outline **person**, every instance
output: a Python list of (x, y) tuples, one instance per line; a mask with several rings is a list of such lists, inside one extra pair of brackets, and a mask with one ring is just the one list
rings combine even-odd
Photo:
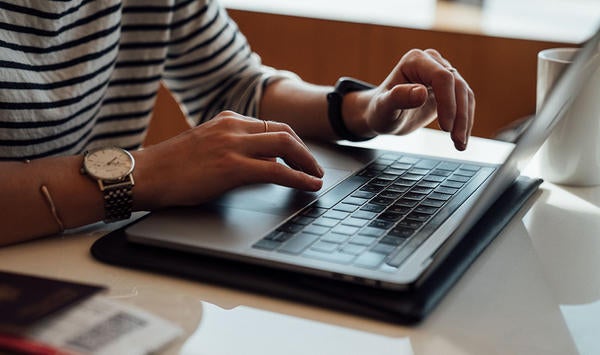
[[(337, 121), (331, 119), (331, 103), (326, 97), (334, 88), (306, 83), (293, 74), (264, 66), (221, 5), (216, 0), (154, 0), (142, 4), (126, 0), (38, 2), (27, 3), (15, 1), (1, 1), (0, 64), (0, 210), (0, 244), (9, 244), (61, 232), (65, 229), (100, 221), (126, 218), (134, 211), (204, 203), (238, 186), (255, 183), (272, 183), (315, 192), (322, 187), (323, 171), (301, 138), (335, 140), (343, 138), (366, 139), (381, 134), (406, 134), (437, 120), (442, 130), (449, 132), (456, 149), (465, 150), (473, 123), (475, 100), (469, 85), (444, 57), (433, 49), (408, 51), (397, 63), (391, 72), (376, 86), (345, 91), (337, 111)], [(159, 83), (164, 83), (178, 100), (190, 123), (190, 129), (161, 143), (140, 149), (148, 126)], [(93, 169), (118, 170), (121, 163), (126, 165), (127, 188), (100, 190), (111, 179), (94, 174)], [(132, 155), (111, 156), (117, 152), (98, 148), (119, 146)], [(343, 136), (330, 122), (341, 124)], [(276, 158), (282, 158), (287, 164), (277, 163)]]

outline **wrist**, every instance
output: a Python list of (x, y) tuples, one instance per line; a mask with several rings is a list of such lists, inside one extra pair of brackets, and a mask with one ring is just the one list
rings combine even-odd
[(350, 132), (355, 135), (361, 137), (374, 137), (377, 133), (371, 129), (366, 118), (366, 115), (372, 95), (372, 89), (370, 90), (351, 92), (345, 95), (342, 104), (342, 116), (345, 125)]
[(337, 82), (333, 91), (327, 95), (328, 107), (328, 116), (331, 127), (334, 133), (341, 139), (352, 141), (362, 141), (370, 139), (374, 137), (365, 118), (365, 113), (368, 107), (370, 93), (368, 92), (376, 88), (372, 85), (350, 77), (342, 77)]

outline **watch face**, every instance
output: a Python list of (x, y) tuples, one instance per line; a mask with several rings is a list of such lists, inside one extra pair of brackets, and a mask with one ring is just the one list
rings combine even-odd
[(132, 172), (134, 165), (134, 160), (130, 153), (120, 148), (104, 148), (88, 152), (84, 159), (84, 167), (88, 174), (98, 179), (113, 181), (120, 180)]

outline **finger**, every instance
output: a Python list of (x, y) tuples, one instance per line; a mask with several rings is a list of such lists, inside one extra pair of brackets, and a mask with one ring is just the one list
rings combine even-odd
[(468, 132), (466, 138), (466, 144), (468, 144), (469, 138), (471, 135), (472, 130), (474, 123), (475, 118), (475, 114), (476, 102), (474, 94), (472, 90), (469, 90), (469, 122), (470, 120)]
[(423, 51), (431, 56), (439, 63), (443, 66), (447, 68), (452, 68), (452, 67), (451, 63), (440, 54), (437, 50), (433, 49), (425, 49), (427, 50)]
[(273, 158), (280, 157), (291, 167), (314, 176), (319, 177), (323, 177), (323, 170), (309, 150), (305, 145), (299, 142), (287, 132), (271, 132), (261, 134), (249, 135), (243, 138), (243, 144), (245, 153), (251, 156), (263, 158)]
[(402, 110), (420, 107), (426, 102), (428, 95), (427, 89), (423, 85), (417, 84), (400, 84), (387, 91), (378, 98), (377, 103), (377, 111), (376, 120), (373, 121), (372, 128), (376, 131), (382, 133), (386, 133), (395, 129), (397, 125), (396, 119), (399, 118)]
[(415, 51), (402, 70), (408, 80), (412, 82), (418, 82), (428, 86), (433, 90), (436, 99), (437, 107), (437, 114), (440, 127), (445, 131), (452, 131), (453, 124), (456, 114), (455, 79), (453, 74), (432, 55), (425, 52)]
[(293, 169), (277, 162), (273, 162), (264, 160), (247, 158), (242, 161), (242, 167), (246, 173), (245, 179), (244, 183), (272, 183), (293, 188), (311, 191), (317, 191), (321, 188), (323, 183), (321, 179), (298, 170)]
[(458, 150), (464, 150), (466, 147), (466, 139), (471, 121), (469, 117), (469, 88), (464, 85), (461, 81), (455, 81), (455, 92), (457, 107), (456, 114), (451, 134), (451, 137), (455, 145)]

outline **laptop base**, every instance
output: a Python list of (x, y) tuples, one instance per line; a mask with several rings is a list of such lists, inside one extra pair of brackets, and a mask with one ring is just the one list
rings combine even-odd
[(129, 243), (124, 232), (126, 227), (116, 230), (97, 240), (91, 247), (91, 253), (96, 259), (109, 264), (161, 273), (184, 278), (228, 286), (328, 308), (389, 322), (401, 324), (415, 324), (424, 319), (435, 307), (475, 260), (494, 239), (535, 193), (542, 181), (520, 176), (499, 198), (470, 231), (467, 235), (435, 271), (415, 289), (404, 291), (393, 291), (375, 288), (260, 266), (253, 265), (151, 246)]

